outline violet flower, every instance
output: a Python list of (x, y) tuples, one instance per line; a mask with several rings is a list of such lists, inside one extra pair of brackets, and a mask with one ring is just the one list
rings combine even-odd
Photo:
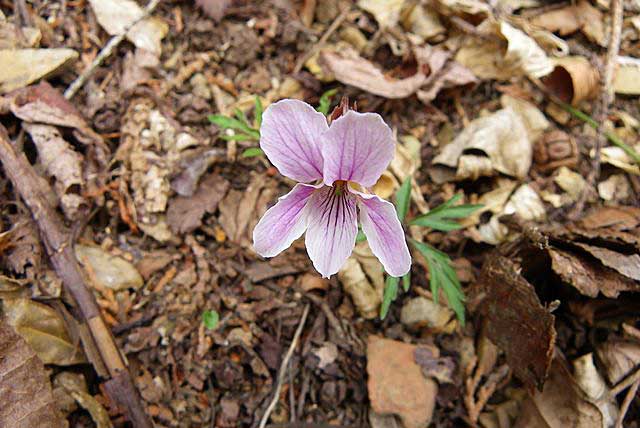
[(378, 179), (394, 156), (395, 142), (390, 129), (378, 114), (349, 111), (328, 125), (325, 116), (306, 103), (296, 100), (282, 100), (268, 107), (264, 113), (260, 133), (260, 146), (268, 158), (281, 174), (299, 182), (294, 188), (265, 213), (255, 228), (253, 234), (254, 248), (262, 257), (273, 257), (287, 248), (306, 231), (305, 242), (309, 256), (318, 272), (324, 277), (329, 277), (340, 269), (354, 248), (358, 229), (358, 217), (371, 249), (389, 274), (396, 277), (406, 274), (410, 269), (411, 259), (402, 227), (392, 204), (367, 191)]

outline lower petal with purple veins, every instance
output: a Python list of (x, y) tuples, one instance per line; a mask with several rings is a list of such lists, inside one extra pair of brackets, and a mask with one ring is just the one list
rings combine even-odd
[(256, 226), (253, 232), (254, 250), (263, 257), (273, 257), (289, 247), (293, 241), (300, 237), (304, 232), (307, 222), (305, 207), (315, 191), (320, 187), (299, 183), (287, 194), (281, 197), (277, 203), (267, 211)]
[(307, 212), (308, 226), (305, 240), (308, 253), (317, 271), (324, 277), (329, 277), (338, 272), (353, 250), (357, 233), (357, 214), (356, 197), (346, 189), (346, 183), (338, 182), (332, 187), (324, 187), (315, 192), (309, 200), (306, 208)]
[(410, 270), (411, 258), (407, 245), (405, 235), (394, 206), (389, 202), (374, 195), (366, 194), (350, 189), (350, 191), (358, 195), (358, 203), (362, 228), (371, 249), (374, 254), (380, 261), (389, 275), (396, 277), (400, 277), (404, 275)]

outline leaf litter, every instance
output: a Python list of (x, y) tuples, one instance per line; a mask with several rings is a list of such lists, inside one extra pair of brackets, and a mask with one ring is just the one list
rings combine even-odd
[[(312, 308), (294, 349), (270, 423), (306, 422), (380, 426), (457, 426), (471, 421), (482, 426), (614, 426), (619, 418), (633, 427), (640, 410), (630, 395), (638, 362), (637, 297), (639, 278), (637, 127), (638, 9), (625, 4), (622, 36), (612, 90), (620, 94), (607, 117), (597, 116), (613, 2), (583, 1), (547, 8), (537, 1), (443, 1), (339, 1), (265, 4), (236, 1), (162, 5), (126, 35), (126, 41), (90, 74), (86, 85), (69, 102), (61, 95), (67, 85), (93, 61), (101, 48), (144, 13), (138, 2), (115, 1), (10, 10), (0, 5), (1, 53), (11, 65), (0, 77), (0, 110), (12, 141), (38, 173), (47, 200), (59, 208), (74, 233), (76, 252), (92, 252), (84, 268), (100, 309), (131, 368), (149, 416), (160, 426), (256, 426), (271, 402), (279, 368), (307, 302)], [(259, 127), (256, 97), (264, 108), (282, 98), (300, 98), (328, 113), (346, 94), (361, 111), (380, 112), (398, 140), (394, 160), (371, 191), (402, 206), (407, 232), (417, 243), (411, 275), (402, 279), (389, 278), (363, 241), (337, 276), (327, 280), (315, 276), (300, 240), (275, 260), (261, 261), (251, 247), (251, 233), (258, 219), (289, 186), (258, 149)], [(3, 312), (53, 372), (42, 376), (31, 369), (29, 379), (53, 380), (57, 407), (73, 425), (124, 426), (127, 416), (105, 395), (104, 369), (84, 363), (95, 360), (81, 324), (68, 317), (81, 309), (60, 292), (60, 282), (45, 256), (39, 232), (5, 177), (1, 252), (7, 277), (0, 282)], [(629, 146), (605, 145), (601, 152), (601, 175), (591, 183), (595, 120), (604, 122), (606, 134)], [(247, 114), (249, 129), (225, 126)], [(582, 217), (569, 215), (588, 191)], [(437, 208), (454, 200), (446, 215)]]

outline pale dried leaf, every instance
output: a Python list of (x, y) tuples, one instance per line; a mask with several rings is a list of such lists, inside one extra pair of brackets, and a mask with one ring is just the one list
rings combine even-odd
[(453, 312), (447, 307), (435, 303), (431, 300), (424, 297), (416, 297), (405, 302), (401, 310), (401, 314), (400, 319), (403, 324), (410, 328), (427, 328), (436, 332), (443, 331), (453, 316)]
[(128, 289), (139, 289), (143, 284), (143, 279), (137, 270), (131, 263), (124, 259), (110, 254), (97, 246), (82, 245), (78, 244), (75, 248), (76, 257), (81, 264), (88, 263), (89, 267), (92, 271), (92, 275), (90, 277), (98, 282), (97, 287), (105, 287), (117, 291)]
[(357, 5), (362, 9), (370, 13), (374, 16), (380, 27), (385, 28), (395, 26), (398, 22), (400, 14), (406, 0), (358, 0)]
[(640, 59), (626, 56), (622, 56), (617, 58), (618, 65), (614, 76), (613, 87), (616, 93), (619, 93), (629, 95), (640, 95)]
[(382, 301), (382, 296), (384, 289), (384, 270), (378, 259), (374, 256), (366, 242), (361, 242), (356, 244), (353, 252), (338, 273), (338, 278), (342, 284), (346, 293), (350, 295), (360, 315), (368, 319), (375, 318), (378, 314), (379, 307)]
[(418, 36), (427, 41), (431, 41), (435, 39), (440, 39), (446, 32), (446, 27), (441, 23), (440, 18), (437, 12), (426, 5), (421, 4), (417, 4), (412, 6), (408, 12), (402, 12), (402, 24), (404, 29)]
[(218, 204), (226, 194), (229, 187), (229, 182), (217, 174), (212, 174), (201, 182), (198, 191), (191, 196), (186, 197), (182, 196), (178, 196), (170, 200), (167, 212), (167, 221), (173, 232), (177, 234), (182, 234), (190, 232), (194, 230), (201, 225), (202, 218), (205, 213), (213, 213), (217, 208)]
[(2, 307), (8, 323), (21, 335), (36, 353), (39, 359), (46, 364), (65, 365), (72, 365), (82, 363), (86, 361), (79, 343), (73, 343), (66, 329), (64, 320), (60, 314), (48, 306), (25, 298), (2, 300)]
[(220, 21), (224, 16), (226, 11), (232, 4), (234, 0), (196, 0), (196, 4), (210, 17), (216, 21)]
[[(231, 241), (241, 244), (245, 246), (251, 246), (246, 233), (253, 228), (249, 227), (251, 221), (259, 217), (262, 213), (256, 212), (261, 194), (267, 183), (263, 175), (255, 175), (247, 187), (244, 191), (230, 190), (225, 197), (219, 204), (219, 208), (220, 212), (219, 221), (224, 231)], [(268, 190), (266, 199), (270, 199), (273, 192), (273, 188), (265, 190)], [(273, 201), (264, 201), (258, 209), (266, 209), (266, 204)]]
[(630, 341), (618, 339), (611, 339), (597, 347), (597, 353), (599, 358), (603, 363), (609, 382), (613, 385), (617, 384), (634, 370), (640, 362), (640, 344), (635, 341)]
[(572, 4), (562, 8), (549, 11), (541, 14), (532, 18), (531, 23), (552, 32), (557, 32), (562, 36), (568, 35), (580, 30), (592, 41), (602, 46), (606, 46), (606, 34), (603, 14), (596, 8), (592, 6), (588, 0), (580, 0), (576, 4)]
[[(601, 152), (602, 162), (610, 164), (631, 174), (640, 175), (640, 166), (636, 163), (627, 155), (625, 151), (618, 147), (614, 146), (602, 148)], [(636, 152), (640, 152), (640, 144), (638, 144), (633, 147)], [(592, 156), (594, 155), (593, 151), (589, 154)]]
[(49, 377), (42, 362), (21, 336), (17, 334), (4, 319), (0, 319), (0, 426), (15, 428), (35, 428), (42, 427), (43, 421), (47, 421), (47, 427), (54, 428), (61, 428), (66, 426), (53, 396)]
[[(112, 36), (121, 34), (133, 23), (143, 16), (144, 12), (137, 3), (131, 0), (89, 0), (98, 21), (103, 28)], [(169, 27), (164, 21), (156, 17), (146, 18), (139, 22), (128, 31), (127, 37), (137, 48), (146, 50), (152, 52), (155, 56), (159, 56), (161, 52), (161, 40), (165, 37), (168, 32)]]
[(0, 20), (0, 49), (36, 48), (42, 37), (42, 33), (38, 28), (30, 27), (23, 27), (20, 29), (23, 37), (17, 37), (18, 33), (15, 24)]
[[(484, 175), (493, 175), (495, 171), (518, 178), (523, 178), (527, 175), (532, 159), (532, 145), (522, 117), (510, 108), (505, 108), (482, 118), (474, 119), (451, 143), (444, 147), (441, 153), (433, 159), (435, 163), (457, 168), (456, 179), (461, 180), (469, 178), (475, 179)], [(475, 154), (464, 155), (466, 150), (480, 151), (486, 153), (486, 157)]]
[(587, 185), (586, 180), (579, 174), (564, 166), (555, 173), (554, 181), (567, 195), (570, 201), (576, 201), (582, 193)]
[(0, 64), (3, 64), (2, 74), (0, 72), (0, 93), (5, 93), (28, 85), (38, 80), (57, 74), (72, 63), (78, 58), (78, 54), (75, 50), (63, 48), (49, 49), (4, 49), (0, 50)]

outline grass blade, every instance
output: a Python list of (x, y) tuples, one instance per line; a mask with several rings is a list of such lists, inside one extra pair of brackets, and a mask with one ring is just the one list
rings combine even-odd
[(401, 223), (404, 223), (405, 218), (409, 208), (410, 203), (411, 185), (411, 177), (407, 177), (399, 189), (396, 195), (396, 207), (397, 213)]

